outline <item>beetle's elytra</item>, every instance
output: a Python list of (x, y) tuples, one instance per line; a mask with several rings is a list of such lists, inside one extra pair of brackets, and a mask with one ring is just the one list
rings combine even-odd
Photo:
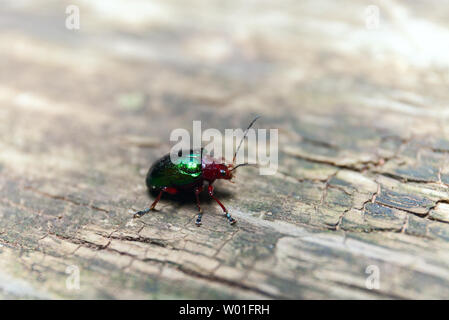
[(236, 165), (235, 162), (237, 153), (250, 128), (259, 117), (256, 117), (250, 124), (246, 130), (242, 139), (234, 155), (233, 164), (226, 164), (221, 161), (203, 153), (203, 148), (197, 150), (179, 151), (177, 160), (173, 163), (169, 153), (153, 163), (148, 172), (146, 179), (146, 184), (149, 189), (159, 193), (150, 207), (138, 212), (134, 214), (134, 217), (139, 217), (154, 209), (156, 205), (161, 198), (163, 193), (176, 194), (182, 191), (193, 191), (195, 195), (199, 213), (196, 220), (196, 225), (201, 226), (202, 212), (199, 199), (199, 194), (203, 191), (205, 183), (207, 183), (208, 194), (219, 204), (230, 224), (235, 224), (236, 220), (233, 218), (225, 207), (214, 195), (214, 189), (213, 184), (215, 180), (220, 179), (230, 180), (233, 176), (233, 171), (238, 167), (248, 165), (247, 163)]

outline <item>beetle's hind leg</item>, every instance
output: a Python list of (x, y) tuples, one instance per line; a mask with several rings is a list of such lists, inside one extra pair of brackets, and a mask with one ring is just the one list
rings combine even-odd
[(144, 215), (150, 211), (150, 208), (147, 208), (145, 209), (134, 213), (133, 218), (139, 218)]
[(160, 192), (154, 201), (149, 208), (147, 208), (141, 211), (139, 211), (134, 214), (134, 218), (138, 218), (142, 216), (155, 208), (155, 207), (161, 198), (162, 194), (165, 192), (166, 192), (173, 195), (178, 193), (178, 191), (176, 188), (170, 187), (163, 187)]
[(134, 218), (139, 218), (149, 212), (154, 209), (156, 205), (159, 201), (160, 200), (162, 195), (165, 191), (166, 190), (162, 189), (154, 201), (149, 208), (145, 208), (144, 210), (139, 211), (135, 213), (134, 214)]
[(195, 223), (198, 227), (199, 226), (203, 223), (201, 221), (202, 219), (202, 212), (203, 212), (201, 208), (199, 199), (199, 195), (202, 191), (203, 189), (202, 185), (201, 187), (197, 187), (195, 190), (196, 201), (198, 209), (198, 215)]

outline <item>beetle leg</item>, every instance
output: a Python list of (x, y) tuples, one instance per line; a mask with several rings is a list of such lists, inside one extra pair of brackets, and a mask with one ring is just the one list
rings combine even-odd
[(156, 198), (150, 207), (150, 210), (153, 210), (154, 209), (156, 205), (159, 201), (160, 200), (163, 193), (164, 191), (165, 193), (165, 190), (161, 190), (161, 191)]
[(135, 218), (139, 218), (144, 215), (150, 211), (150, 208), (145, 208), (145, 209), (134, 213), (133, 217)]
[(199, 198), (199, 194), (202, 192), (203, 188), (202, 186), (196, 188), (195, 191), (196, 200), (199, 212), (195, 223), (198, 227), (199, 226), (201, 225), (202, 213), (203, 212), (201, 208)]
[(213, 193), (214, 191), (214, 187), (211, 185), (209, 185), (208, 188), (208, 192), (211, 197), (220, 205), (224, 212), (226, 216), (226, 217), (231, 225), (235, 224), (236, 222), (236, 220), (230, 215), (228, 211), (220, 201), (215, 197)]
[(141, 211), (139, 211), (134, 214), (134, 218), (139, 218), (150, 211), (154, 209), (156, 205), (161, 198), (162, 194), (165, 192), (165, 188), (163, 188), (158, 195), (154, 201), (151, 205), (150, 208), (147, 208)]

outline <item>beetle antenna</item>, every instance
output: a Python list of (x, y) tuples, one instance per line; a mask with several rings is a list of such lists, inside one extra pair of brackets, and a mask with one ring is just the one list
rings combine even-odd
[(257, 164), (243, 163), (244, 164), (240, 164), (234, 167), (230, 170), (231, 172), (235, 170), (237, 168), (243, 166), (249, 166), (247, 165), (252, 166), (253, 166), (257, 167), (258, 166)]
[[(244, 135), (241, 140), (239, 145), (234, 155), (232, 163), (235, 164), (236, 157), (239, 150), (242, 144), (242, 143), (246, 137), (249, 130), (255, 122), (255, 121), (261, 117), (262, 116), (256, 116), (253, 120), (249, 125), (246, 130), (245, 129)], [(236, 168), (235, 166), (233, 170)], [(240, 166), (239, 164), (237, 167)]]

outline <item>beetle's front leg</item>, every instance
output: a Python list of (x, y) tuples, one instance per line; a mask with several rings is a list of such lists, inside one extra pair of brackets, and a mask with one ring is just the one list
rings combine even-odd
[(202, 186), (195, 188), (195, 192), (196, 200), (198, 208), (199, 211), (198, 216), (195, 223), (198, 227), (199, 226), (201, 225), (202, 214), (202, 210), (200, 204), (199, 198), (199, 194), (202, 192), (203, 188)]
[(214, 187), (211, 185), (209, 185), (208, 188), (208, 192), (211, 197), (220, 205), (224, 212), (226, 216), (226, 217), (231, 225), (235, 224), (236, 222), (236, 220), (230, 215), (228, 211), (220, 201), (215, 197), (213, 191), (214, 193)]

